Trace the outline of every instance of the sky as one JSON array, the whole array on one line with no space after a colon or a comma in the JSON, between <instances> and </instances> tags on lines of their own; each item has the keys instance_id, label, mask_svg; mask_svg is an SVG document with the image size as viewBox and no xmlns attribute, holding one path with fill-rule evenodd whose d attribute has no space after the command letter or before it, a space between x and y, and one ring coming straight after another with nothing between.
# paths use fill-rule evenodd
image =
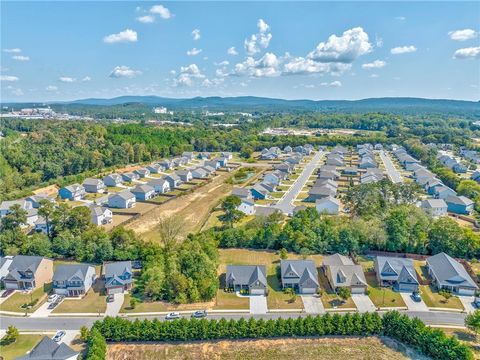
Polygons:
<instances>
[{"instance_id":1,"label":"sky","mask_svg":"<svg viewBox=\"0 0 480 360\"><path fill-rule=\"evenodd\" d=\"M179 98L202 96L260 96L291 99L353 99L400 96L473 100L480 100L480 2L242 2L103 2L72 1L64 2L43 2L1 1L1 57L0 70L1 100L14 102L69 100L93 97L108 98L124 95L154 95Z\"/></svg>"}]
</instances>

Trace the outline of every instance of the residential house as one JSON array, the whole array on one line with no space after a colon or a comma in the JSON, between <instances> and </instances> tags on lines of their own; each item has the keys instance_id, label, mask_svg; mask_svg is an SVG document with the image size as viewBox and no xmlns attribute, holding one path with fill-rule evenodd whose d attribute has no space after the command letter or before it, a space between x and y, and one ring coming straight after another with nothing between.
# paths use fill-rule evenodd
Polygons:
<instances>
[{"instance_id":1,"label":"residential house","mask_svg":"<svg viewBox=\"0 0 480 360\"><path fill-rule=\"evenodd\" d=\"M241 198L241 202L240 205L237 206L237 209L246 215L254 215L255 213L255 205L253 200L251 199L245 198Z\"/></svg>"},{"instance_id":2,"label":"residential house","mask_svg":"<svg viewBox=\"0 0 480 360\"><path fill-rule=\"evenodd\" d=\"M236 196L242 199L251 199L253 198L251 192L246 188L234 187L231 194L234 196Z\"/></svg>"},{"instance_id":3,"label":"residential house","mask_svg":"<svg viewBox=\"0 0 480 360\"><path fill-rule=\"evenodd\" d=\"M281 211L277 208L276 208L269 206L257 206L255 209L255 215L261 217L269 217L270 215L277 214L281 214Z\"/></svg>"},{"instance_id":4,"label":"residential house","mask_svg":"<svg viewBox=\"0 0 480 360\"><path fill-rule=\"evenodd\" d=\"M436 193L436 189L440 187L444 186L441 180L437 179L438 178L433 178L424 185L424 188L426 192L430 195L434 195Z\"/></svg>"},{"instance_id":5,"label":"residential house","mask_svg":"<svg viewBox=\"0 0 480 360\"><path fill-rule=\"evenodd\" d=\"M98 193L102 192L106 189L106 185L104 183L101 179L90 178L86 178L88 179L85 179L82 185L87 193Z\"/></svg>"},{"instance_id":6,"label":"residential house","mask_svg":"<svg viewBox=\"0 0 480 360\"><path fill-rule=\"evenodd\" d=\"M438 289L443 289L448 290L457 295L464 295L473 296L478 288L478 286L468 273L462 264L457 261L445 253L443 252L430 257L426 261L428 273L432 279L432 284Z\"/></svg>"},{"instance_id":7,"label":"residential house","mask_svg":"<svg viewBox=\"0 0 480 360\"><path fill-rule=\"evenodd\" d=\"M32 203L32 207L37 209L38 208L40 207L40 202L43 201L47 201L53 203L55 202L55 198L54 197L44 193L39 193L41 194L37 194L27 197L26 200L27 202L31 202Z\"/></svg>"},{"instance_id":8,"label":"residential house","mask_svg":"<svg viewBox=\"0 0 480 360\"><path fill-rule=\"evenodd\" d=\"M39 256L16 255L11 262L7 273L2 279L4 287L7 289L24 290L33 290L44 286L44 284L52 282L53 268L53 260Z\"/></svg>"},{"instance_id":9,"label":"residential house","mask_svg":"<svg viewBox=\"0 0 480 360\"><path fill-rule=\"evenodd\" d=\"M133 280L132 261L118 261L116 262L108 262L103 264L103 276L105 280L105 288L107 294L111 294L122 293L132 288Z\"/></svg>"},{"instance_id":10,"label":"residential house","mask_svg":"<svg viewBox=\"0 0 480 360\"><path fill-rule=\"evenodd\" d=\"M408 258L390 257L377 256L374 261L377 280L381 286L393 286L394 289L398 291L404 291L413 292L418 290L419 284L414 266L413 260Z\"/></svg>"},{"instance_id":11,"label":"residential house","mask_svg":"<svg viewBox=\"0 0 480 360\"><path fill-rule=\"evenodd\" d=\"M82 296L86 294L94 283L96 279L95 266L88 264L61 264L56 267L53 277L53 292L59 295L70 296Z\"/></svg>"},{"instance_id":12,"label":"residential house","mask_svg":"<svg viewBox=\"0 0 480 360\"><path fill-rule=\"evenodd\" d=\"M324 185L317 187L313 187L309 189L308 197L308 201L311 201L316 202L317 200L329 197L334 197L336 196L336 192L337 190L330 187L326 185Z\"/></svg>"},{"instance_id":13,"label":"residential house","mask_svg":"<svg viewBox=\"0 0 480 360\"><path fill-rule=\"evenodd\" d=\"M203 179L208 177L208 174L206 170L201 167L198 167L191 170L191 172L192 178L197 179Z\"/></svg>"},{"instance_id":14,"label":"residential house","mask_svg":"<svg viewBox=\"0 0 480 360\"><path fill-rule=\"evenodd\" d=\"M159 160L158 164L163 167L163 168L167 170L172 168L173 166L172 162L170 162L172 161L168 159L164 159L160 161Z\"/></svg>"},{"instance_id":15,"label":"residential house","mask_svg":"<svg viewBox=\"0 0 480 360\"><path fill-rule=\"evenodd\" d=\"M123 208L125 209L134 207L136 202L136 198L134 194L128 190L126 190L113 194L108 197L108 206L112 208Z\"/></svg>"},{"instance_id":16,"label":"residential house","mask_svg":"<svg viewBox=\"0 0 480 360\"><path fill-rule=\"evenodd\" d=\"M148 182L148 185L154 188L155 192L159 194L163 194L169 191L170 191L170 183L164 178L158 179L160 178L155 178L157 179L153 179Z\"/></svg>"},{"instance_id":17,"label":"residential house","mask_svg":"<svg viewBox=\"0 0 480 360\"><path fill-rule=\"evenodd\" d=\"M193 177L192 176L192 172L189 170L177 170L176 173L182 182L187 182L191 181Z\"/></svg>"},{"instance_id":18,"label":"residential house","mask_svg":"<svg viewBox=\"0 0 480 360\"><path fill-rule=\"evenodd\" d=\"M0 257L0 281L3 281L3 278L7 275L9 270L8 270L13 260L14 256L10 256L8 255L6 256Z\"/></svg>"},{"instance_id":19,"label":"residential house","mask_svg":"<svg viewBox=\"0 0 480 360\"><path fill-rule=\"evenodd\" d=\"M123 181L122 176L116 173L114 173L112 174L106 175L103 179L104 184L107 186L112 187L116 187L122 184Z\"/></svg>"},{"instance_id":20,"label":"residential house","mask_svg":"<svg viewBox=\"0 0 480 360\"><path fill-rule=\"evenodd\" d=\"M163 178L169 183L170 189L174 189L178 187L178 186L182 184L182 182L180 178L177 173L172 173L168 175Z\"/></svg>"},{"instance_id":21,"label":"residential house","mask_svg":"<svg viewBox=\"0 0 480 360\"><path fill-rule=\"evenodd\" d=\"M344 166L344 162L342 158L338 157L332 157L334 156L330 157L326 160L326 164L329 165L340 166Z\"/></svg>"},{"instance_id":22,"label":"residential house","mask_svg":"<svg viewBox=\"0 0 480 360\"><path fill-rule=\"evenodd\" d=\"M251 188L251 194L254 200L255 199L261 199L259 200L267 199L269 196L270 191L261 183L257 183L259 184L255 184L254 187Z\"/></svg>"},{"instance_id":23,"label":"residential house","mask_svg":"<svg viewBox=\"0 0 480 360\"><path fill-rule=\"evenodd\" d=\"M211 175L215 174L216 170L214 167L207 165L205 165L200 168L206 171L207 175Z\"/></svg>"},{"instance_id":24,"label":"residential house","mask_svg":"<svg viewBox=\"0 0 480 360\"><path fill-rule=\"evenodd\" d=\"M427 199L421 202L421 208L427 213L433 217L447 216L447 206L446 202L442 199Z\"/></svg>"},{"instance_id":25,"label":"residential house","mask_svg":"<svg viewBox=\"0 0 480 360\"><path fill-rule=\"evenodd\" d=\"M155 195L155 188L147 184L141 184L130 190L131 192L135 197L136 201L145 201L150 199L154 197Z\"/></svg>"},{"instance_id":26,"label":"residential house","mask_svg":"<svg viewBox=\"0 0 480 360\"><path fill-rule=\"evenodd\" d=\"M150 175L150 171L146 168L139 168L141 169L134 170L134 174L135 172L140 178L144 178L149 176Z\"/></svg>"},{"instance_id":27,"label":"residential house","mask_svg":"<svg viewBox=\"0 0 480 360\"><path fill-rule=\"evenodd\" d=\"M24 199L19 200L3 201L0 204L0 218L1 218L5 216L11 212L11 208L15 205L19 205L21 209L28 211L34 208L32 202Z\"/></svg>"},{"instance_id":28,"label":"residential house","mask_svg":"<svg viewBox=\"0 0 480 360\"><path fill-rule=\"evenodd\" d=\"M97 205L92 205L88 208L90 208L91 218L92 223L96 225L105 225L111 223L113 219L113 215L111 210L105 207L104 207Z\"/></svg>"},{"instance_id":29,"label":"residential house","mask_svg":"<svg viewBox=\"0 0 480 360\"><path fill-rule=\"evenodd\" d=\"M227 160L231 160L233 157L232 153L230 152L222 152L221 155L221 157L223 157L227 159Z\"/></svg>"},{"instance_id":30,"label":"residential house","mask_svg":"<svg viewBox=\"0 0 480 360\"><path fill-rule=\"evenodd\" d=\"M473 211L474 206L474 202L470 199L464 196L459 196L453 195L455 196L449 196L445 198L445 201L448 207L448 212L465 215L470 215Z\"/></svg>"},{"instance_id":31,"label":"residential house","mask_svg":"<svg viewBox=\"0 0 480 360\"><path fill-rule=\"evenodd\" d=\"M278 173L270 172L266 174L265 175L263 179L264 182L270 183L278 186L281 182L281 179Z\"/></svg>"},{"instance_id":32,"label":"residential house","mask_svg":"<svg viewBox=\"0 0 480 360\"><path fill-rule=\"evenodd\" d=\"M22 356L16 358L15 360L77 360L79 353L75 351L63 342L59 343L56 342L48 336L44 336L40 342L36 345L26 354Z\"/></svg>"},{"instance_id":33,"label":"residential house","mask_svg":"<svg viewBox=\"0 0 480 360\"><path fill-rule=\"evenodd\" d=\"M284 163L280 164L274 164L273 167L276 170L283 172L287 174L290 174L294 169L293 165L288 163Z\"/></svg>"},{"instance_id":34,"label":"residential house","mask_svg":"<svg viewBox=\"0 0 480 360\"><path fill-rule=\"evenodd\" d=\"M218 170L221 166L221 164L217 157L216 159L210 160L204 162L204 166L210 166L216 170Z\"/></svg>"},{"instance_id":35,"label":"residential house","mask_svg":"<svg viewBox=\"0 0 480 360\"><path fill-rule=\"evenodd\" d=\"M342 172L343 172L344 175L349 176L356 176L358 173L358 169L357 167L347 166L349 167L345 167Z\"/></svg>"},{"instance_id":36,"label":"residential house","mask_svg":"<svg viewBox=\"0 0 480 360\"><path fill-rule=\"evenodd\" d=\"M287 147L286 145L283 151L286 153L291 153L293 151L292 147L287 145Z\"/></svg>"},{"instance_id":37,"label":"residential house","mask_svg":"<svg viewBox=\"0 0 480 360\"><path fill-rule=\"evenodd\" d=\"M157 174L161 173L165 170L162 165L161 165L158 163L154 163L147 166L146 169L150 171L151 174Z\"/></svg>"},{"instance_id":38,"label":"residential house","mask_svg":"<svg viewBox=\"0 0 480 360\"><path fill-rule=\"evenodd\" d=\"M61 199L67 199L72 201L76 201L80 200L84 198L86 193L85 188L81 185L77 183L61 188L58 193Z\"/></svg>"},{"instance_id":39,"label":"residential house","mask_svg":"<svg viewBox=\"0 0 480 360\"><path fill-rule=\"evenodd\" d=\"M140 177L137 173L133 172L127 172L129 173L124 173L121 175L123 180L124 181L128 182L132 182L139 179Z\"/></svg>"},{"instance_id":40,"label":"residential house","mask_svg":"<svg viewBox=\"0 0 480 360\"><path fill-rule=\"evenodd\" d=\"M312 260L281 260L280 268L281 276L282 288L292 288L300 294L316 294L319 289L318 273L315 264Z\"/></svg>"},{"instance_id":41,"label":"residential house","mask_svg":"<svg viewBox=\"0 0 480 360\"><path fill-rule=\"evenodd\" d=\"M316 200L316 208L319 213L325 213L333 215L335 215L339 213L340 205L340 201L332 196L329 196L324 198Z\"/></svg>"},{"instance_id":42,"label":"residential house","mask_svg":"<svg viewBox=\"0 0 480 360\"><path fill-rule=\"evenodd\" d=\"M186 158L187 160L188 158L188 162L192 161L194 159L194 155L193 152L183 152L182 155L182 157Z\"/></svg>"},{"instance_id":43,"label":"residential house","mask_svg":"<svg viewBox=\"0 0 480 360\"><path fill-rule=\"evenodd\" d=\"M433 190L433 196L438 199L445 199L449 197L450 196L455 196L457 195L456 191L455 191L449 187L444 185L439 185L441 186L435 186Z\"/></svg>"},{"instance_id":44,"label":"residential house","mask_svg":"<svg viewBox=\"0 0 480 360\"><path fill-rule=\"evenodd\" d=\"M252 295L266 295L267 287L266 268L262 265L228 265L226 272L226 287L231 288L235 291L246 290Z\"/></svg>"},{"instance_id":45,"label":"residential house","mask_svg":"<svg viewBox=\"0 0 480 360\"><path fill-rule=\"evenodd\" d=\"M206 152L201 152L200 154L199 152L198 158L202 160L206 160L210 158L210 153Z\"/></svg>"},{"instance_id":46,"label":"residential house","mask_svg":"<svg viewBox=\"0 0 480 360\"><path fill-rule=\"evenodd\" d=\"M48 225L46 219L42 216L38 216L37 220L34 223L34 227L35 231L40 233L47 234L48 234Z\"/></svg>"},{"instance_id":47,"label":"residential house","mask_svg":"<svg viewBox=\"0 0 480 360\"><path fill-rule=\"evenodd\" d=\"M220 164L221 167L226 167L228 164L228 160L229 162L228 158L221 156L222 157L218 157L217 160Z\"/></svg>"},{"instance_id":48,"label":"residential house","mask_svg":"<svg viewBox=\"0 0 480 360\"><path fill-rule=\"evenodd\" d=\"M367 286L367 282L361 265L355 265L350 258L337 253L333 255L324 258L322 264L322 269L332 289L336 291L340 288L343 287L349 288L352 294L362 294L366 292Z\"/></svg>"}]
</instances>

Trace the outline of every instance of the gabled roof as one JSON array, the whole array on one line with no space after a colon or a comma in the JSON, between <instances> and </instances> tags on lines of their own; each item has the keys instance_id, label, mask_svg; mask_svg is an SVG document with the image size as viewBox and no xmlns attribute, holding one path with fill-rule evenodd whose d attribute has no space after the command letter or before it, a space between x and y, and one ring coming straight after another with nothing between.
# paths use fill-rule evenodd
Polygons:
<instances>
[{"instance_id":1,"label":"gabled roof","mask_svg":"<svg viewBox=\"0 0 480 360\"><path fill-rule=\"evenodd\" d=\"M132 274L132 262L130 261L115 261L117 262L112 262L104 263L103 268L103 272L106 278L123 275L126 272Z\"/></svg>"},{"instance_id":2,"label":"gabled roof","mask_svg":"<svg viewBox=\"0 0 480 360\"><path fill-rule=\"evenodd\" d=\"M416 274L412 273L411 270L404 266L401 270L397 280L398 283L419 284L419 283L416 277Z\"/></svg>"},{"instance_id":3,"label":"gabled roof","mask_svg":"<svg viewBox=\"0 0 480 360\"><path fill-rule=\"evenodd\" d=\"M361 265L353 265L333 265L329 266L329 270L331 275L330 279L333 283L333 287L344 286L367 286L366 279Z\"/></svg>"},{"instance_id":4,"label":"gabled roof","mask_svg":"<svg viewBox=\"0 0 480 360\"><path fill-rule=\"evenodd\" d=\"M413 260L409 258L391 257L377 256L375 259L375 270L380 273L378 275L382 280L397 281L404 267L410 274L416 278L416 272L414 266Z\"/></svg>"},{"instance_id":5,"label":"gabled roof","mask_svg":"<svg viewBox=\"0 0 480 360\"><path fill-rule=\"evenodd\" d=\"M20 360L64 360L69 359L73 357L79 353L76 352L64 343L58 344L53 340L46 336L29 352L29 353L15 359Z\"/></svg>"},{"instance_id":6,"label":"gabled roof","mask_svg":"<svg viewBox=\"0 0 480 360\"><path fill-rule=\"evenodd\" d=\"M228 265L227 270L226 277L227 281L230 279L234 279L236 283L246 285L251 285L258 281L264 286L267 287L266 271L265 266L261 265Z\"/></svg>"},{"instance_id":7,"label":"gabled roof","mask_svg":"<svg viewBox=\"0 0 480 360\"><path fill-rule=\"evenodd\" d=\"M88 178L84 180L83 185L101 186L105 185L101 179L90 178Z\"/></svg>"},{"instance_id":8,"label":"gabled roof","mask_svg":"<svg viewBox=\"0 0 480 360\"><path fill-rule=\"evenodd\" d=\"M151 186L163 186L166 182L168 185L168 180L167 182L164 178L154 178L148 181L150 182L146 183Z\"/></svg>"},{"instance_id":9,"label":"gabled roof","mask_svg":"<svg viewBox=\"0 0 480 360\"><path fill-rule=\"evenodd\" d=\"M77 183L63 187L72 193L81 192L85 191L84 190L84 187L81 185Z\"/></svg>"},{"instance_id":10,"label":"gabled roof","mask_svg":"<svg viewBox=\"0 0 480 360\"><path fill-rule=\"evenodd\" d=\"M300 277L299 283L302 284L306 281L309 280L313 281L318 287L319 285L318 279L309 267L306 267L302 274L301 279ZM316 274L316 271L315 272Z\"/></svg>"},{"instance_id":11,"label":"gabled roof","mask_svg":"<svg viewBox=\"0 0 480 360\"><path fill-rule=\"evenodd\" d=\"M90 268L93 268L93 265L87 264L62 264L57 266L53 277L53 281L68 281L73 278L76 277L84 281L85 281L88 272Z\"/></svg>"},{"instance_id":12,"label":"gabled roof","mask_svg":"<svg viewBox=\"0 0 480 360\"><path fill-rule=\"evenodd\" d=\"M96 217L103 215L108 209L105 207L100 206L96 205L93 205L89 206L92 215L98 216Z\"/></svg>"},{"instance_id":13,"label":"gabled roof","mask_svg":"<svg viewBox=\"0 0 480 360\"><path fill-rule=\"evenodd\" d=\"M135 196L132 192L128 191L130 190L125 190L120 192L119 192L112 195L109 197L112 198L119 197L125 200L128 200L136 197Z\"/></svg>"},{"instance_id":14,"label":"gabled roof","mask_svg":"<svg viewBox=\"0 0 480 360\"><path fill-rule=\"evenodd\" d=\"M38 267L44 258L40 256L36 256L16 255L13 259L8 269L8 273L7 277L8 279L17 280L17 281L22 279L22 274L28 271L34 273L37 271Z\"/></svg>"},{"instance_id":15,"label":"gabled roof","mask_svg":"<svg viewBox=\"0 0 480 360\"><path fill-rule=\"evenodd\" d=\"M112 173L112 174L107 175L104 177L104 181L106 178L110 178L116 181L121 181L122 179L121 175L120 175L116 173Z\"/></svg>"},{"instance_id":16,"label":"gabled roof","mask_svg":"<svg viewBox=\"0 0 480 360\"><path fill-rule=\"evenodd\" d=\"M458 205L466 206L470 206L475 203L470 199L464 196L455 196L449 195L445 200L447 204L450 203Z\"/></svg>"},{"instance_id":17,"label":"gabled roof","mask_svg":"<svg viewBox=\"0 0 480 360\"><path fill-rule=\"evenodd\" d=\"M232 195L235 196L242 198L246 197L250 197L250 192L247 188L243 188L235 187L232 190Z\"/></svg>"},{"instance_id":18,"label":"gabled roof","mask_svg":"<svg viewBox=\"0 0 480 360\"><path fill-rule=\"evenodd\" d=\"M180 179L180 178L177 173L172 173L167 175L166 174L165 179L171 179L175 181L179 181Z\"/></svg>"},{"instance_id":19,"label":"gabled roof","mask_svg":"<svg viewBox=\"0 0 480 360\"><path fill-rule=\"evenodd\" d=\"M132 193L140 193L145 194L154 191L154 189L151 185L145 184L134 186L136 187L131 190Z\"/></svg>"},{"instance_id":20,"label":"gabled roof","mask_svg":"<svg viewBox=\"0 0 480 360\"><path fill-rule=\"evenodd\" d=\"M281 277L285 280L292 277L290 276L287 277L287 274L293 273L295 278L299 278L299 282L300 284L304 283L308 279L312 280L317 286L319 285L317 275L316 277L317 272L315 264L312 260L281 260L280 269L281 267Z\"/></svg>"},{"instance_id":21,"label":"gabled roof","mask_svg":"<svg viewBox=\"0 0 480 360\"><path fill-rule=\"evenodd\" d=\"M334 265L354 265L353 261L348 257L337 253L323 258L322 264L323 266Z\"/></svg>"},{"instance_id":22,"label":"gabled roof","mask_svg":"<svg viewBox=\"0 0 480 360\"><path fill-rule=\"evenodd\" d=\"M445 253L441 253L427 258L427 263L441 285L460 286L468 287L478 289L477 285L469 275L461 263L460 263Z\"/></svg>"},{"instance_id":23,"label":"gabled roof","mask_svg":"<svg viewBox=\"0 0 480 360\"><path fill-rule=\"evenodd\" d=\"M426 199L421 203L421 207L425 209L447 208L447 206L446 202L442 199Z\"/></svg>"},{"instance_id":24,"label":"gabled roof","mask_svg":"<svg viewBox=\"0 0 480 360\"><path fill-rule=\"evenodd\" d=\"M317 199L316 201L316 205L319 206L321 206L329 204L333 204L339 207L340 205L340 201L337 199L331 196L326 197L321 199Z\"/></svg>"}]
</instances>

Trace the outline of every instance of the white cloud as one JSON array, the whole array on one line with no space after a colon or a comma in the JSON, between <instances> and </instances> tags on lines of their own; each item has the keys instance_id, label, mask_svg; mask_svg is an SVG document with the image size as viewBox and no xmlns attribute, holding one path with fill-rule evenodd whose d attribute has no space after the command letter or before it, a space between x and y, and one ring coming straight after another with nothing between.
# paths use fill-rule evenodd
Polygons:
<instances>
[{"instance_id":1,"label":"white cloud","mask_svg":"<svg viewBox=\"0 0 480 360\"><path fill-rule=\"evenodd\" d=\"M136 31L130 29L126 29L126 30L120 32L116 34L111 34L107 36L104 37L103 41L110 44L114 43L129 42L135 42L138 40L137 33Z\"/></svg>"},{"instance_id":2,"label":"white cloud","mask_svg":"<svg viewBox=\"0 0 480 360\"><path fill-rule=\"evenodd\" d=\"M168 19L172 17L170 10L162 5L155 5L150 8L150 13L152 13L158 15L163 19Z\"/></svg>"},{"instance_id":3,"label":"white cloud","mask_svg":"<svg viewBox=\"0 0 480 360\"><path fill-rule=\"evenodd\" d=\"M464 29L462 30L450 31L448 34L450 38L451 39L457 41L465 41L473 39L477 37L479 33L472 29Z\"/></svg>"},{"instance_id":4,"label":"white cloud","mask_svg":"<svg viewBox=\"0 0 480 360\"><path fill-rule=\"evenodd\" d=\"M144 15L146 16L141 16L136 18L136 20L142 23L148 24L149 23L153 23L155 21L155 17L152 15Z\"/></svg>"},{"instance_id":5,"label":"white cloud","mask_svg":"<svg viewBox=\"0 0 480 360\"><path fill-rule=\"evenodd\" d=\"M395 17L396 20L401 21L405 21L406 19L406 17L404 16L399 16Z\"/></svg>"},{"instance_id":6,"label":"white cloud","mask_svg":"<svg viewBox=\"0 0 480 360\"><path fill-rule=\"evenodd\" d=\"M342 85L343 84L339 81L333 81L329 83L328 82L324 82L320 83L321 86L332 87L341 87Z\"/></svg>"},{"instance_id":7,"label":"white cloud","mask_svg":"<svg viewBox=\"0 0 480 360\"><path fill-rule=\"evenodd\" d=\"M456 50L453 56L456 59L473 59L480 58L480 46L478 47L471 47L463 48Z\"/></svg>"},{"instance_id":8,"label":"white cloud","mask_svg":"<svg viewBox=\"0 0 480 360\"><path fill-rule=\"evenodd\" d=\"M373 78L377 78L380 76L377 74L371 74L370 77Z\"/></svg>"},{"instance_id":9,"label":"white cloud","mask_svg":"<svg viewBox=\"0 0 480 360\"><path fill-rule=\"evenodd\" d=\"M236 47L231 47L227 50L227 54L230 55L234 56L239 54L238 53L235 48Z\"/></svg>"},{"instance_id":10,"label":"white cloud","mask_svg":"<svg viewBox=\"0 0 480 360\"><path fill-rule=\"evenodd\" d=\"M224 79L222 78L214 78L212 79L207 79L203 80L203 81L201 85L204 87L211 87L221 85L224 81Z\"/></svg>"},{"instance_id":11,"label":"white cloud","mask_svg":"<svg viewBox=\"0 0 480 360\"><path fill-rule=\"evenodd\" d=\"M193 49L187 51L187 55L190 56L195 56L201 53L202 51L202 49L193 48Z\"/></svg>"},{"instance_id":12,"label":"white cloud","mask_svg":"<svg viewBox=\"0 0 480 360\"><path fill-rule=\"evenodd\" d=\"M314 50L308 54L308 58L318 62L333 62L350 63L360 56L365 54L371 51L372 45L369 41L369 35L360 27L359 27L346 30L341 36L331 35L326 42L319 43L315 50Z\"/></svg>"},{"instance_id":13,"label":"white cloud","mask_svg":"<svg viewBox=\"0 0 480 360\"><path fill-rule=\"evenodd\" d=\"M21 51L21 49L19 48L13 48L9 49L3 49L4 52L9 53L20 53Z\"/></svg>"},{"instance_id":14,"label":"white cloud","mask_svg":"<svg viewBox=\"0 0 480 360\"><path fill-rule=\"evenodd\" d=\"M76 81L76 79L71 77L65 76L63 76L59 78L60 83L61 82L68 83L72 83Z\"/></svg>"},{"instance_id":15,"label":"white cloud","mask_svg":"<svg viewBox=\"0 0 480 360\"><path fill-rule=\"evenodd\" d=\"M351 64L330 62L328 63L317 62L311 59L308 59L301 57L290 59L290 60L284 64L283 71L284 75L306 74L323 73L331 73L335 75L343 73L351 68Z\"/></svg>"},{"instance_id":16,"label":"white cloud","mask_svg":"<svg viewBox=\"0 0 480 360\"><path fill-rule=\"evenodd\" d=\"M193 39L194 41L195 39L195 41L200 39L201 37L200 30L198 29L194 29L191 34Z\"/></svg>"},{"instance_id":17,"label":"white cloud","mask_svg":"<svg viewBox=\"0 0 480 360\"><path fill-rule=\"evenodd\" d=\"M116 66L111 72L109 76L109 77L114 78L132 78L137 76L141 74L142 72L138 70L131 69L130 67L126 66Z\"/></svg>"},{"instance_id":18,"label":"white cloud","mask_svg":"<svg viewBox=\"0 0 480 360\"><path fill-rule=\"evenodd\" d=\"M374 62L362 64L362 68L367 70L383 68L386 64L386 62L381 60L375 60Z\"/></svg>"},{"instance_id":19,"label":"white cloud","mask_svg":"<svg viewBox=\"0 0 480 360\"><path fill-rule=\"evenodd\" d=\"M222 66L227 66L229 65L229 61L225 60L223 61L222 61L218 63L214 63L215 66L219 66L224 67Z\"/></svg>"},{"instance_id":20,"label":"white cloud","mask_svg":"<svg viewBox=\"0 0 480 360\"><path fill-rule=\"evenodd\" d=\"M80 81L85 82L91 81L91 77L89 76L84 76L86 77L82 78L83 79Z\"/></svg>"},{"instance_id":21,"label":"white cloud","mask_svg":"<svg viewBox=\"0 0 480 360\"><path fill-rule=\"evenodd\" d=\"M48 91L57 91L58 89L58 87L53 85L50 85L46 87L45 90Z\"/></svg>"},{"instance_id":22,"label":"white cloud","mask_svg":"<svg viewBox=\"0 0 480 360\"><path fill-rule=\"evenodd\" d=\"M281 74L280 68L280 60L275 54L266 52L263 57L258 60L254 60L252 57L248 57L244 62L236 64L235 67L234 73L239 76L244 75L256 77L270 77L277 76Z\"/></svg>"},{"instance_id":23,"label":"white cloud","mask_svg":"<svg viewBox=\"0 0 480 360\"><path fill-rule=\"evenodd\" d=\"M395 55L400 54L416 52L417 50L417 48L415 46L411 45L407 46L403 46L395 47L390 50L390 53Z\"/></svg>"},{"instance_id":24,"label":"white cloud","mask_svg":"<svg viewBox=\"0 0 480 360\"><path fill-rule=\"evenodd\" d=\"M258 19L257 25L259 32L256 34L252 34L249 38L245 39L244 44L245 49L248 55L253 55L261 51L261 48L267 48L272 38L272 34L268 32L270 28L268 24L262 19Z\"/></svg>"},{"instance_id":25,"label":"white cloud","mask_svg":"<svg viewBox=\"0 0 480 360\"><path fill-rule=\"evenodd\" d=\"M11 82L15 82L19 80L19 78L15 76L5 75L1 75L0 77L0 81Z\"/></svg>"},{"instance_id":26,"label":"white cloud","mask_svg":"<svg viewBox=\"0 0 480 360\"><path fill-rule=\"evenodd\" d=\"M14 55L16 56L12 56L12 59L19 61L29 61L30 59L30 57L28 56L18 55Z\"/></svg>"},{"instance_id":27,"label":"white cloud","mask_svg":"<svg viewBox=\"0 0 480 360\"><path fill-rule=\"evenodd\" d=\"M190 64L190 65L183 67L183 65L180 69L179 75L177 77L174 81L174 86L192 86L193 84L193 80L196 79L201 79L205 78L196 64Z\"/></svg>"}]
</instances>

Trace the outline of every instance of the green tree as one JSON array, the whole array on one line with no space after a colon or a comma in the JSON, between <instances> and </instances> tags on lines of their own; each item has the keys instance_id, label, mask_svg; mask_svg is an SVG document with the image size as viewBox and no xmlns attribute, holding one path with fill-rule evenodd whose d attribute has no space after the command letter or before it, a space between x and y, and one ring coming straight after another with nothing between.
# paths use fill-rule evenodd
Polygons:
<instances>
[{"instance_id":1,"label":"green tree","mask_svg":"<svg viewBox=\"0 0 480 360\"><path fill-rule=\"evenodd\" d=\"M43 217L45 219L47 230L47 237L52 238L51 224L56 208L55 210L56 205L52 202L46 199L42 199L39 203L38 215Z\"/></svg>"},{"instance_id":2,"label":"green tree","mask_svg":"<svg viewBox=\"0 0 480 360\"><path fill-rule=\"evenodd\" d=\"M6 333L3 339L4 341L8 343L12 343L16 341L18 339L19 333L18 329L14 326L13 325L9 325L7 329Z\"/></svg>"},{"instance_id":3,"label":"green tree","mask_svg":"<svg viewBox=\"0 0 480 360\"><path fill-rule=\"evenodd\" d=\"M480 334L480 310L478 309L472 313L468 314L465 319L465 326L469 329L473 331L477 336L477 338Z\"/></svg>"},{"instance_id":4,"label":"green tree","mask_svg":"<svg viewBox=\"0 0 480 360\"><path fill-rule=\"evenodd\" d=\"M231 227L233 227L233 224L241 219L245 215L240 211L236 209L241 203L241 199L236 196L230 195L225 198L222 202L221 206L224 213L220 218L220 220Z\"/></svg>"},{"instance_id":5,"label":"green tree","mask_svg":"<svg viewBox=\"0 0 480 360\"><path fill-rule=\"evenodd\" d=\"M80 331L80 337L82 341L87 341L89 336L89 329L85 326L81 326Z\"/></svg>"},{"instance_id":6,"label":"green tree","mask_svg":"<svg viewBox=\"0 0 480 360\"><path fill-rule=\"evenodd\" d=\"M345 302L351 296L351 292L349 288L345 287L341 287L337 289L337 293L339 297L343 299Z\"/></svg>"},{"instance_id":7,"label":"green tree","mask_svg":"<svg viewBox=\"0 0 480 360\"><path fill-rule=\"evenodd\" d=\"M4 230L12 230L20 228L20 226L27 223L27 211L22 208L19 204L15 204L9 208L9 212L2 218L1 223L1 228Z\"/></svg>"}]
</instances>

